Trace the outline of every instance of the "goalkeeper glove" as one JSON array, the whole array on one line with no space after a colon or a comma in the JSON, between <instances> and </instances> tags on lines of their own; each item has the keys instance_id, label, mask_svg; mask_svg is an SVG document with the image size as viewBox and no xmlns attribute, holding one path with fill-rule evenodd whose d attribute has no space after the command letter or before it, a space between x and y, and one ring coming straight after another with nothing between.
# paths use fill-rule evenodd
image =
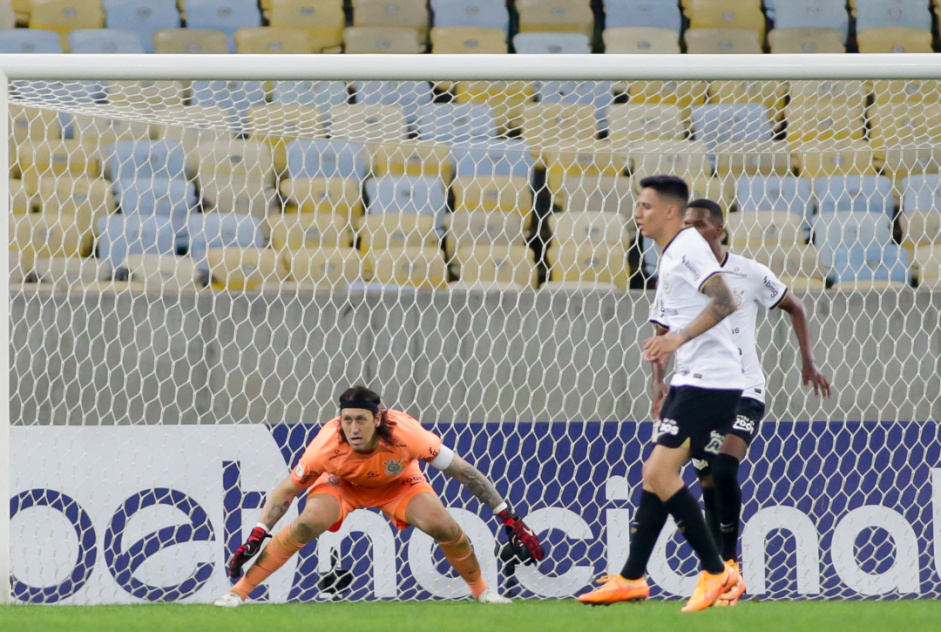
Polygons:
<instances>
[{"instance_id":1,"label":"goalkeeper glove","mask_svg":"<svg viewBox=\"0 0 941 632\"><path fill-rule=\"evenodd\" d=\"M508 507L500 511L497 515L505 526L510 546L517 558L525 564L531 564L542 559L545 554L537 536L523 521L523 520Z\"/></svg>"},{"instance_id":2,"label":"goalkeeper glove","mask_svg":"<svg viewBox=\"0 0 941 632\"><path fill-rule=\"evenodd\" d=\"M271 537L266 528L259 524L252 531L246 542L237 548L230 561L228 567L228 575L232 578L239 578L242 574L242 566L259 552L262 547L264 540Z\"/></svg>"}]
</instances>

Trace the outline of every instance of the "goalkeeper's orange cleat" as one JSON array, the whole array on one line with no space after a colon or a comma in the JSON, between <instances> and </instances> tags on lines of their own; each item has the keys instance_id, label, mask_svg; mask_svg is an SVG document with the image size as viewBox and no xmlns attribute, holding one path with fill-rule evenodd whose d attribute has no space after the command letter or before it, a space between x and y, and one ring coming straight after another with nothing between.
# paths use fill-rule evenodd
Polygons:
<instances>
[{"instance_id":1,"label":"goalkeeper's orange cleat","mask_svg":"<svg viewBox=\"0 0 941 632\"><path fill-rule=\"evenodd\" d=\"M579 602L591 605L608 605L616 602L642 600L649 596L649 587L645 579L631 580L626 579L620 575L606 575L598 579L597 583L602 584L600 587L588 593L578 596Z\"/></svg>"},{"instance_id":2,"label":"goalkeeper's orange cleat","mask_svg":"<svg viewBox=\"0 0 941 632\"><path fill-rule=\"evenodd\" d=\"M701 574L693 594L687 603L682 609L683 612L690 612L702 610L712 606L723 593L731 589L741 578L740 574L735 567L727 566L722 573L714 575L704 571Z\"/></svg>"},{"instance_id":3,"label":"goalkeeper's orange cleat","mask_svg":"<svg viewBox=\"0 0 941 632\"><path fill-rule=\"evenodd\" d=\"M733 587L723 593L715 603L716 606L736 606L739 600L746 590L746 586L744 581L741 577L741 572L739 564L732 560L730 560L725 563L727 567L733 568L739 572L740 578Z\"/></svg>"}]
</instances>

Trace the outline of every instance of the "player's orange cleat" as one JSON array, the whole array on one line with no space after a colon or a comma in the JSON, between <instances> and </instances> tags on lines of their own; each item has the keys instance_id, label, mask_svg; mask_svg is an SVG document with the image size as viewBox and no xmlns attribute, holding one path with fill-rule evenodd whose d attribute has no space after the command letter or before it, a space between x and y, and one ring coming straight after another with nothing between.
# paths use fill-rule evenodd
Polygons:
<instances>
[{"instance_id":1,"label":"player's orange cleat","mask_svg":"<svg viewBox=\"0 0 941 632\"><path fill-rule=\"evenodd\" d=\"M736 606L740 597L746 592L746 586L744 580L741 576L741 571L738 562L730 560L725 562L726 566L734 569L740 573L740 579L730 589L720 595L719 599L715 602L714 606Z\"/></svg>"},{"instance_id":2,"label":"player's orange cleat","mask_svg":"<svg viewBox=\"0 0 941 632\"><path fill-rule=\"evenodd\" d=\"M588 593L578 596L580 602L591 605L608 605L613 603L646 599L649 595L650 589L645 579L631 580L626 579L620 575L606 575L598 579L597 583L602 584L600 587Z\"/></svg>"},{"instance_id":3,"label":"player's orange cleat","mask_svg":"<svg viewBox=\"0 0 941 632\"><path fill-rule=\"evenodd\" d=\"M714 575L704 571L700 576L693 594L687 603L682 609L683 612L690 612L702 610L712 606L723 593L731 589L741 578L740 574L735 567L726 566L724 572Z\"/></svg>"}]
</instances>

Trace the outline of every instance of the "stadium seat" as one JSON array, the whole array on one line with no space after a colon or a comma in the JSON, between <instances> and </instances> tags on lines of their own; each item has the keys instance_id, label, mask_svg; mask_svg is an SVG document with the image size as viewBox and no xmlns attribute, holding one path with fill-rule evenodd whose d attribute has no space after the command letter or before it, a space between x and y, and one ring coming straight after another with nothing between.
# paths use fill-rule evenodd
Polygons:
<instances>
[{"instance_id":1,"label":"stadium seat","mask_svg":"<svg viewBox=\"0 0 941 632\"><path fill-rule=\"evenodd\" d=\"M426 0L353 0L353 26L362 26L404 27L411 28L421 33L427 31L429 24L429 17Z\"/></svg>"},{"instance_id":2,"label":"stadium seat","mask_svg":"<svg viewBox=\"0 0 941 632\"><path fill-rule=\"evenodd\" d=\"M941 80L897 80L877 80L872 82L872 92L875 104L921 102L930 102L938 99L941 92Z\"/></svg>"},{"instance_id":3,"label":"stadium seat","mask_svg":"<svg viewBox=\"0 0 941 632\"><path fill-rule=\"evenodd\" d=\"M815 215L813 225L813 242L820 252L821 264L825 267L833 267L837 250L860 246L866 248L873 246L882 247L890 243L892 228L889 216L873 213L825 212Z\"/></svg>"},{"instance_id":4,"label":"stadium seat","mask_svg":"<svg viewBox=\"0 0 941 632\"><path fill-rule=\"evenodd\" d=\"M456 144L451 147L451 154L454 164L455 177L495 176L519 176L529 182L535 166L528 146L520 140L504 139L468 144Z\"/></svg>"},{"instance_id":5,"label":"stadium seat","mask_svg":"<svg viewBox=\"0 0 941 632\"><path fill-rule=\"evenodd\" d=\"M196 263L190 257L182 256L151 254L133 254L127 256L123 266L128 272L128 279L131 283L143 285L143 289L163 292L170 291L196 291L199 287L198 281L200 277Z\"/></svg>"},{"instance_id":6,"label":"stadium seat","mask_svg":"<svg viewBox=\"0 0 941 632\"><path fill-rule=\"evenodd\" d=\"M792 213L803 219L810 219L814 206L813 181L789 175L783 176L741 176L736 183L736 207L741 214L760 211L784 211Z\"/></svg>"},{"instance_id":7,"label":"stadium seat","mask_svg":"<svg viewBox=\"0 0 941 632\"><path fill-rule=\"evenodd\" d=\"M609 137L613 140L628 140L632 141L656 139L682 139L687 137L689 130L689 122L690 110L673 104L647 103L634 104L633 103L612 105L608 110L607 115Z\"/></svg>"},{"instance_id":8,"label":"stadium seat","mask_svg":"<svg viewBox=\"0 0 941 632\"><path fill-rule=\"evenodd\" d=\"M186 231L189 237L189 256L203 269L208 265L207 256L209 249L226 247L249 248L260 248L264 246L264 240L259 220L254 217L229 213L194 213L188 219Z\"/></svg>"},{"instance_id":9,"label":"stadium seat","mask_svg":"<svg viewBox=\"0 0 941 632\"><path fill-rule=\"evenodd\" d=\"M447 209L447 197L443 181L436 178L405 176L388 176L366 180L365 187L368 205L367 214L388 213L418 213L432 216L435 220L435 227L443 232L443 217Z\"/></svg>"},{"instance_id":10,"label":"stadium seat","mask_svg":"<svg viewBox=\"0 0 941 632\"><path fill-rule=\"evenodd\" d=\"M787 141L793 145L810 144L814 146L831 146L833 141L858 140L864 137L865 92L861 82L846 81L803 82L795 81L790 84L790 101L784 110L787 123Z\"/></svg>"},{"instance_id":11,"label":"stadium seat","mask_svg":"<svg viewBox=\"0 0 941 632\"><path fill-rule=\"evenodd\" d=\"M804 243L803 218L798 214L787 211L754 211L744 212L728 213L726 219L726 228L728 232L730 246L735 251L746 248L754 248L758 245L764 244L770 247L779 246L789 246Z\"/></svg>"},{"instance_id":12,"label":"stadium seat","mask_svg":"<svg viewBox=\"0 0 941 632\"><path fill-rule=\"evenodd\" d=\"M365 267L370 274L372 282L384 285L408 287L420 289L437 289L445 287L447 275L445 263L438 248L415 248L411 247L401 250L372 250L365 256Z\"/></svg>"},{"instance_id":13,"label":"stadium seat","mask_svg":"<svg viewBox=\"0 0 941 632\"><path fill-rule=\"evenodd\" d=\"M905 212L900 217L901 230L906 240L906 244L922 245L929 244L941 244L941 209L936 208L929 210Z\"/></svg>"},{"instance_id":14,"label":"stadium seat","mask_svg":"<svg viewBox=\"0 0 941 632\"><path fill-rule=\"evenodd\" d=\"M338 214L320 213L288 213L269 220L271 246L277 250L297 250L303 248L322 248L351 247L353 238L349 218Z\"/></svg>"},{"instance_id":15,"label":"stadium seat","mask_svg":"<svg viewBox=\"0 0 941 632\"><path fill-rule=\"evenodd\" d=\"M16 13L12 4L11 0L2 0L0 3L0 30L12 29L16 28Z\"/></svg>"},{"instance_id":16,"label":"stadium seat","mask_svg":"<svg viewBox=\"0 0 941 632\"><path fill-rule=\"evenodd\" d=\"M366 157L361 144L334 140L320 140L300 139L287 142L289 177L293 179L304 178L330 178L349 179L359 184L366 177L367 169Z\"/></svg>"},{"instance_id":17,"label":"stadium seat","mask_svg":"<svg viewBox=\"0 0 941 632\"><path fill-rule=\"evenodd\" d=\"M565 178L584 179L586 187L601 184L597 178L603 176L618 177L625 173L630 163L630 159L619 143L606 140L585 141L569 148L546 152L543 157L546 168L546 183L549 189L557 198L558 203L563 203L558 198Z\"/></svg>"},{"instance_id":18,"label":"stadium seat","mask_svg":"<svg viewBox=\"0 0 941 632\"><path fill-rule=\"evenodd\" d=\"M232 213L244 215L250 215L261 220L266 220L277 205L278 192L274 186L258 186L256 178L245 176L230 176L200 182L199 201L204 212Z\"/></svg>"},{"instance_id":19,"label":"stadium seat","mask_svg":"<svg viewBox=\"0 0 941 632\"><path fill-rule=\"evenodd\" d=\"M543 33L553 32L572 33L579 33L591 38L594 31L594 16L589 0L516 0L516 7L519 18L519 32L524 33L530 32Z\"/></svg>"},{"instance_id":20,"label":"stadium seat","mask_svg":"<svg viewBox=\"0 0 941 632\"><path fill-rule=\"evenodd\" d=\"M546 255L549 266L549 283L545 284L546 289L572 287L579 287L605 289L612 286L622 290L627 289L630 271L627 262L626 250L622 244L601 244L580 246L574 245L559 247L553 246L548 249Z\"/></svg>"},{"instance_id":21,"label":"stadium seat","mask_svg":"<svg viewBox=\"0 0 941 632\"><path fill-rule=\"evenodd\" d=\"M704 81L635 81L628 85L629 103L635 104L642 103L656 103L673 104L685 108L706 103L708 96L708 83Z\"/></svg>"},{"instance_id":22,"label":"stadium seat","mask_svg":"<svg viewBox=\"0 0 941 632\"><path fill-rule=\"evenodd\" d=\"M416 213L392 213L368 214L364 219L363 224L358 233L360 250L364 253L373 250L403 249L409 247L422 247L436 248L439 243L439 236L435 229L435 221L433 217Z\"/></svg>"},{"instance_id":23,"label":"stadium seat","mask_svg":"<svg viewBox=\"0 0 941 632\"><path fill-rule=\"evenodd\" d=\"M347 103L349 96L347 85L345 81L278 81L273 83L272 102L285 105L297 105L313 107L322 112L326 112L333 106Z\"/></svg>"},{"instance_id":24,"label":"stadium seat","mask_svg":"<svg viewBox=\"0 0 941 632\"><path fill-rule=\"evenodd\" d=\"M919 289L933 290L941 288L941 245L922 245L915 248L913 258L914 266L918 272L919 282Z\"/></svg>"},{"instance_id":25,"label":"stadium seat","mask_svg":"<svg viewBox=\"0 0 941 632\"><path fill-rule=\"evenodd\" d=\"M700 141L711 150L721 143L735 142L742 143L758 143L771 141L773 130L768 115L768 111L763 105L755 103L732 103L730 104L713 104L693 107L691 118L694 138Z\"/></svg>"},{"instance_id":26,"label":"stadium seat","mask_svg":"<svg viewBox=\"0 0 941 632\"><path fill-rule=\"evenodd\" d=\"M456 212L446 215L445 249L449 260L453 258L458 250L483 244L524 246L525 242L524 227L529 220L520 213L498 213L482 210L469 210L455 209Z\"/></svg>"},{"instance_id":27,"label":"stadium seat","mask_svg":"<svg viewBox=\"0 0 941 632\"><path fill-rule=\"evenodd\" d=\"M794 291L823 290L826 285L825 271L821 265L819 252L814 245L796 245L788 246L761 244L757 244L751 247L742 248L737 251L740 255L754 259L768 266L789 289Z\"/></svg>"},{"instance_id":28,"label":"stadium seat","mask_svg":"<svg viewBox=\"0 0 941 632\"><path fill-rule=\"evenodd\" d=\"M229 52L227 33L219 30L188 28L175 28L156 31L153 35L155 52L159 54L220 54Z\"/></svg>"},{"instance_id":29,"label":"stadium seat","mask_svg":"<svg viewBox=\"0 0 941 632\"><path fill-rule=\"evenodd\" d=\"M14 146L26 141L60 140L62 136L62 130L58 115L55 111L42 109L11 103L9 107L10 126L9 130Z\"/></svg>"},{"instance_id":30,"label":"stadium seat","mask_svg":"<svg viewBox=\"0 0 941 632\"><path fill-rule=\"evenodd\" d=\"M489 211L516 212L522 215L528 215L533 209L533 194L528 181L522 177L488 175L490 176L475 176L456 178L451 186L454 197L454 210L472 211L483 210Z\"/></svg>"},{"instance_id":31,"label":"stadium seat","mask_svg":"<svg viewBox=\"0 0 941 632\"><path fill-rule=\"evenodd\" d=\"M932 17L927 3L923 0L892 0L888 3L884 0L856 0L854 12L856 16L856 24L857 34L873 28L903 28L924 30L930 33L932 29Z\"/></svg>"},{"instance_id":32,"label":"stadium seat","mask_svg":"<svg viewBox=\"0 0 941 632\"><path fill-rule=\"evenodd\" d=\"M27 191L22 181L18 179L9 179L10 203L10 212L13 214L25 214L35 212L39 204L36 200L36 193Z\"/></svg>"},{"instance_id":33,"label":"stadium seat","mask_svg":"<svg viewBox=\"0 0 941 632\"><path fill-rule=\"evenodd\" d=\"M395 54L411 54L424 52L424 48L419 35L415 29L404 27L380 27L361 26L346 28L344 32L345 53L374 54L386 53Z\"/></svg>"},{"instance_id":34,"label":"stadium seat","mask_svg":"<svg viewBox=\"0 0 941 632\"><path fill-rule=\"evenodd\" d=\"M619 27L615 28L607 28L603 31L602 36L605 47L605 52L611 54L677 54L681 52L678 32L668 29L653 27Z\"/></svg>"},{"instance_id":35,"label":"stadium seat","mask_svg":"<svg viewBox=\"0 0 941 632\"><path fill-rule=\"evenodd\" d=\"M526 246L514 245L481 244L462 248L456 252L452 261L459 270L459 280L449 285L453 288L486 289L488 288L508 290L533 288L536 281L536 268L533 251Z\"/></svg>"},{"instance_id":36,"label":"stadium seat","mask_svg":"<svg viewBox=\"0 0 941 632\"><path fill-rule=\"evenodd\" d=\"M873 28L857 33L857 39L860 53L933 53L932 38L932 32L919 29L915 29L896 27L887 27L883 28Z\"/></svg>"},{"instance_id":37,"label":"stadium seat","mask_svg":"<svg viewBox=\"0 0 941 632\"><path fill-rule=\"evenodd\" d=\"M101 160L97 153L89 152L81 140L57 140L53 141L27 141L16 146L16 165L19 169L24 186L30 191L37 191L41 177L68 175L74 177L81 176L98 177L101 173Z\"/></svg>"},{"instance_id":38,"label":"stadium seat","mask_svg":"<svg viewBox=\"0 0 941 632\"><path fill-rule=\"evenodd\" d=\"M516 53L527 54L588 54L592 51L588 36L581 33L529 32L522 32L514 36L512 41Z\"/></svg>"},{"instance_id":39,"label":"stadium seat","mask_svg":"<svg viewBox=\"0 0 941 632\"><path fill-rule=\"evenodd\" d=\"M584 105L592 105L597 109L602 110L610 106L614 100L612 84L606 81L544 81L536 83L536 96L539 101L549 103L566 103Z\"/></svg>"},{"instance_id":40,"label":"stadium seat","mask_svg":"<svg viewBox=\"0 0 941 632\"><path fill-rule=\"evenodd\" d=\"M768 32L768 41L771 53L778 54L827 53L845 53L844 36L841 30L826 28L776 28Z\"/></svg>"},{"instance_id":41,"label":"stadium seat","mask_svg":"<svg viewBox=\"0 0 941 632\"><path fill-rule=\"evenodd\" d=\"M775 9L774 23L775 29L831 29L838 30L841 34L841 43L848 37L849 23L849 17L844 0L788 0L779 4Z\"/></svg>"},{"instance_id":42,"label":"stadium seat","mask_svg":"<svg viewBox=\"0 0 941 632\"><path fill-rule=\"evenodd\" d=\"M363 143L381 143L406 139L408 132L408 127L404 108L398 105L364 104L335 105L329 112L329 131L332 138Z\"/></svg>"},{"instance_id":43,"label":"stadium seat","mask_svg":"<svg viewBox=\"0 0 941 632\"><path fill-rule=\"evenodd\" d=\"M252 107L247 114L247 122L250 135L257 140L265 142L271 149L275 173L280 174L286 170L287 156L287 143L292 139L302 137L307 138L326 137L326 131L322 112L313 106L273 103Z\"/></svg>"},{"instance_id":44,"label":"stadium seat","mask_svg":"<svg viewBox=\"0 0 941 632\"><path fill-rule=\"evenodd\" d=\"M734 200L734 182L733 178L718 176L702 176L695 178L691 178L689 182L690 194L690 199L697 199L706 198L714 201L727 213L731 210Z\"/></svg>"},{"instance_id":45,"label":"stadium seat","mask_svg":"<svg viewBox=\"0 0 941 632\"><path fill-rule=\"evenodd\" d=\"M185 180L156 177L125 182L117 193L119 206L125 215L158 216L168 218L177 237L177 244L183 246L187 243L185 230L188 217L196 208L196 196L194 184Z\"/></svg>"},{"instance_id":46,"label":"stadium seat","mask_svg":"<svg viewBox=\"0 0 941 632\"><path fill-rule=\"evenodd\" d=\"M158 30L179 28L181 24L180 17L176 4L173 0L103 0L102 4L104 9L107 29L122 29L137 32L145 52L150 53L156 52L152 36Z\"/></svg>"},{"instance_id":47,"label":"stadium seat","mask_svg":"<svg viewBox=\"0 0 941 632\"><path fill-rule=\"evenodd\" d=\"M237 47L234 35L239 28L261 26L261 14L255 0L183 0L183 10L185 14L188 28L213 29L221 31L227 35L229 52L237 52Z\"/></svg>"},{"instance_id":48,"label":"stadium seat","mask_svg":"<svg viewBox=\"0 0 941 632\"><path fill-rule=\"evenodd\" d=\"M65 129L72 138L85 141L91 146L103 147L119 140L150 140L150 124L144 121L125 119L115 119L85 114L73 114Z\"/></svg>"},{"instance_id":49,"label":"stadium seat","mask_svg":"<svg viewBox=\"0 0 941 632\"><path fill-rule=\"evenodd\" d=\"M144 54L144 47L139 34L135 31L131 31L112 28L104 28L102 29L80 29L72 31L67 35L71 53L100 54L132 53Z\"/></svg>"},{"instance_id":50,"label":"stadium seat","mask_svg":"<svg viewBox=\"0 0 941 632\"><path fill-rule=\"evenodd\" d=\"M355 102L370 105L382 105L400 107L405 115L406 121L409 125L415 124L421 110L431 105L434 98L433 90L430 84L424 81L366 81L353 83Z\"/></svg>"},{"instance_id":51,"label":"stadium seat","mask_svg":"<svg viewBox=\"0 0 941 632\"><path fill-rule=\"evenodd\" d=\"M245 182L241 186L254 190L258 190L273 186L276 178L273 155L270 147L266 142L255 140L217 140L200 143L195 149L197 160L197 178L203 190L213 185L216 189L239 180Z\"/></svg>"},{"instance_id":52,"label":"stadium seat","mask_svg":"<svg viewBox=\"0 0 941 632\"><path fill-rule=\"evenodd\" d=\"M868 291L887 289L899 289L909 286L910 274L907 252L895 244L890 245L854 246L838 249L834 252L833 267L835 279L834 289Z\"/></svg>"},{"instance_id":53,"label":"stadium seat","mask_svg":"<svg viewBox=\"0 0 941 632\"><path fill-rule=\"evenodd\" d=\"M351 283L362 281L363 273L363 262L358 252L352 248L303 248L296 251L283 251L282 256L290 269L290 278L301 288L324 289L343 289Z\"/></svg>"},{"instance_id":54,"label":"stadium seat","mask_svg":"<svg viewBox=\"0 0 941 632\"><path fill-rule=\"evenodd\" d=\"M264 82L258 81L232 81L218 80L204 81L200 80L192 82L192 89L191 104L196 105L209 105L240 112L244 112L257 105L263 105L266 101L266 91Z\"/></svg>"},{"instance_id":55,"label":"stadium seat","mask_svg":"<svg viewBox=\"0 0 941 632\"><path fill-rule=\"evenodd\" d=\"M266 285L279 287L288 274L286 265L274 250L263 248L247 248L228 247L224 248L211 248L207 253L210 283L211 287L216 290L239 291L253 291L263 289Z\"/></svg>"},{"instance_id":56,"label":"stadium seat","mask_svg":"<svg viewBox=\"0 0 941 632\"><path fill-rule=\"evenodd\" d=\"M531 147L536 155L549 151L563 148L577 142L593 140L597 134L597 121L594 107L581 105L557 103L526 103L523 108L522 137Z\"/></svg>"},{"instance_id":57,"label":"stadium seat","mask_svg":"<svg viewBox=\"0 0 941 632\"><path fill-rule=\"evenodd\" d=\"M614 28L635 27L663 29L673 31L674 40L681 29L682 23L682 16L677 3L664 2L660 0L605 0L604 5L606 31Z\"/></svg>"},{"instance_id":58,"label":"stadium seat","mask_svg":"<svg viewBox=\"0 0 941 632\"><path fill-rule=\"evenodd\" d=\"M563 212L620 213L627 217L631 216L635 207L635 197L631 178L617 175L574 175L563 177L558 190L554 192L554 202Z\"/></svg>"},{"instance_id":59,"label":"stadium seat","mask_svg":"<svg viewBox=\"0 0 941 632\"><path fill-rule=\"evenodd\" d=\"M420 139L451 144L479 142L497 135L496 125L489 107L483 104L470 103L458 104L449 103L445 104L431 104L420 107L417 123L418 135Z\"/></svg>"},{"instance_id":60,"label":"stadium seat","mask_svg":"<svg viewBox=\"0 0 941 632\"><path fill-rule=\"evenodd\" d=\"M708 154L708 150L701 142L693 140L656 140L646 141L640 146L638 153L632 153L633 173L633 178L635 185L639 186L640 180L647 176L668 173L682 174L686 178L694 178L712 175L713 167Z\"/></svg>"},{"instance_id":61,"label":"stadium seat","mask_svg":"<svg viewBox=\"0 0 941 632\"><path fill-rule=\"evenodd\" d=\"M185 152L183 144L178 142L162 140L149 141L119 140L107 151L106 173L110 179L116 182L122 182L153 178L185 178Z\"/></svg>"},{"instance_id":62,"label":"stadium seat","mask_svg":"<svg viewBox=\"0 0 941 632\"><path fill-rule=\"evenodd\" d=\"M500 135L509 135L518 131L521 126L522 114L525 103L531 100L534 91L532 83L524 81L460 81L453 84L457 103L484 103L491 108Z\"/></svg>"},{"instance_id":63,"label":"stadium seat","mask_svg":"<svg viewBox=\"0 0 941 632\"><path fill-rule=\"evenodd\" d=\"M854 141L838 141L829 146L823 146L811 150L794 152L794 161L799 173L803 177L812 179L824 176L837 175L861 175L874 176L878 172L874 163L875 153L867 142L863 140Z\"/></svg>"},{"instance_id":64,"label":"stadium seat","mask_svg":"<svg viewBox=\"0 0 941 632\"><path fill-rule=\"evenodd\" d=\"M62 53L63 49L60 35L54 30L42 30L38 28L30 28L28 29L12 29L0 31L0 53Z\"/></svg>"},{"instance_id":65,"label":"stadium seat","mask_svg":"<svg viewBox=\"0 0 941 632\"><path fill-rule=\"evenodd\" d=\"M384 144L378 146L374 149L372 157L371 170L374 175L378 177L388 175L396 176L400 175L437 177L446 182L450 182L453 169L450 148L447 144L430 141L416 140Z\"/></svg>"},{"instance_id":66,"label":"stadium seat","mask_svg":"<svg viewBox=\"0 0 941 632\"><path fill-rule=\"evenodd\" d=\"M54 215L42 213L30 213L9 216L11 248L21 252L31 263L39 258L58 257L77 257L86 256L91 252L94 236L91 223L79 222L77 217L68 215Z\"/></svg>"},{"instance_id":67,"label":"stadium seat","mask_svg":"<svg viewBox=\"0 0 941 632\"><path fill-rule=\"evenodd\" d=\"M757 30L734 28L690 28L684 34L688 54L762 54L761 35Z\"/></svg>"},{"instance_id":68,"label":"stadium seat","mask_svg":"<svg viewBox=\"0 0 941 632\"><path fill-rule=\"evenodd\" d=\"M589 246L623 244L627 243L630 236L627 223L622 213L609 213L592 211L553 213L548 216L548 223L552 236L552 247L557 248L574 247L578 248Z\"/></svg>"},{"instance_id":69,"label":"stadium seat","mask_svg":"<svg viewBox=\"0 0 941 632\"><path fill-rule=\"evenodd\" d=\"M77 285L93 284L105 279L107 272L99 261L93 258L84 258L75 256L67 257L57 256L55 257L40 257L35 260L33 271L38 283L49 285L56 290L67 290Z\"/></svg>"},{"instance_id":70,"label":"stadium seat","mask_svg":"<svg viewBox=\"0 0 941 632\"><path fill-rule=\"evenodd\" d=\"M104 14L100 0L43 0L39 3L34 0L29 20L29 28L50 30L59 33L62 47L67 51L68 43L66 37L71 31L82 29L98 29L104 27Z\"/></svg>"},{"instance_id":71,"label":"stadium seat","mask_svg":"<svg viewBox=\"0 0 941 632\"><path fill-rule=\"evenodd\" d=\"M708 87L709 102L716 104L743 104L747 103L763 105L768 111L769 118L775 121L783 117L785 101L787 94L787 84L783 82L759 81L712 81Z\"/></svg>"},{"instance_id":72,"label":"stadium seat","mask_svg":"<svg viewBox=\"0 0 941 632\"><path fill-rule=\"evenodd\" d=\"M825 213L843 211L868 212L879 213L889 216L894 215L895 205L892 182L887 176L871 176L850 175L846 176L826 176L814 180L814 193L817 200L818 213Z\"/></svg>"},{"instance_id":73,"label":"stadium seat","mask_svg":"<svg viewBox=\"0 0 941 632\"><path fill-rule=\"evenodd\" d=\"M309 45L312 52L341 52L343 43L346 19L342 3L335 0L272 0L268 15L270 27L284 27L305 29L309 36Z\"/></svg>"},{"instance_id":74,"label":"stadium seat","mask_svg":"<svg viewBox=\"0 0 941 632\"><path fill-rule=\"evenodd\" d=\"M307 177L295 179L285 179L280 184L280 193L285 202L285 212L318 213L335 213L348 218L361 216L363 211L363 203L360 193L359 180L347 177Z\"/></svg>"},{"instance_id":75,"label":"stadium seat","mask_svg":"<svg viewBox=\"0 0 941 632\"><path fill-rule=\"evenodd\" d=\"M247 54L305 54L313 52L310 42L309 33L304 29L288 27L246 27L235 30L234 37L238 53Z\"/></svg>"},{"instance_id":76,"label":"stadium seat","mask_svg":"<svg viewBox=\"0 0 941 632\"><path fill-rule=\"evenodd\" d=\"M729 175L736 177L743 175L788 175L793 167L790 149L786 142L773 140L758 143L752 142L731 142L719 143L713 148L716 173L721 179Z\"/></svg>"},{"instance_id":77,"label":"stadium seat","mask_svg":"<svg viewBox=\"0 0 941 632\"><path fill-rule=\"evenodd\" d=\"M493 29L499 29L503 31L504 41L509 31L509 14L507 10L505 0L431 0L431 7L435 28L446 27L469 27Z\"/></svg>"},{"instance_id":78,"label":"stadium seat","mask_svg":"<svg viewBox=\"0 0 941 632\"><path fill-rule=\"evenodd\" d=\"M168 217L136 214L132 215L115 214L99 218L96 225L98 237L97 242L98 258L106 264L109 270L115 270L124 264L128 255L135 254L154 254L173 255L176 251L176 235Z\"/></svg>"},{"instance_id":79,"label":"stadium seat","mask_svg":"<svg viewBox=\"0 0 941 632\"><path fill-rule=\"evenodd\" d=\"M941 175L934 173L908 176L902 180L902 199L900 220L903 227L903 232L907 240L915 244L941 244Z\"/></svg>"},{"instance_id":80,"label":"stadium seat","mask_svg":"<svg viewBox=\"0 0 941 632\"><path fill-rule=\"evenodd\" d=\"M686 12L689 17L691 29L731 29L748 30L756 32L761 39L764 35L765 27L765 18L758 3L742 2L729 2L729 0L690 0L687 5Z\"/></svg>"},{"instance_id":81,"label":"stadium seat","mask_svg":"<svg viewBox=\"0 0 941 632\"><path fill-rule=\"evenodd\" d=\"M435 54L504 54L508 52L507 37L505 30L494 28L455 26L435 26L430 33L432 47L431 52Z\"/></svg>"},{"instance_id":82,"label":"stadium seat","mask_svg":"<svg viewBox=\"0 0 941 632\"><path fill-rule=\"evenodd\" d=\"M941 102L936 99L921 101L913 101L902 103L876 103L869 109L870 131L870 141L872 146L877 149L892 145L908 146L935 145L941 142Z\"/></svg>"}]
</instances>

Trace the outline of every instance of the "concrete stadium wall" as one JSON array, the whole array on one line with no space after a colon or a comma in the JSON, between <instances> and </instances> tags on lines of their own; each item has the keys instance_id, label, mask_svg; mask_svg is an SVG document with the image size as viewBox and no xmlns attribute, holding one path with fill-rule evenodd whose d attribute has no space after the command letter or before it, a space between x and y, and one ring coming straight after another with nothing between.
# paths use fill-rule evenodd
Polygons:
<instances>
[{"instance_id":1,"label":"concrete stadium wall","mask_svg":"<svg viewBox=\"0 0 941 632\"><path fill-rule=\"evenodd\" d=\"M30 292L14 294L11 306L11 415L16 425L209 424L317 421L335 414L334 399L345 386L360 381L380 390L387 404L406 409L425 422L648 420L647 369L641 360L640 343L653 331L646 321L650 297L643 292L613 294L590 292L331 293L306 291L233 295L207 291L173 294ZM787 315L774 311L764 319L758 332L770 397L769 420L941 420L941 292L910 291L862 294L827 291L803 295L818 342L815 355L837 393L824 403L800 389L799 354Z\"/></svg>"}]
</instances>

